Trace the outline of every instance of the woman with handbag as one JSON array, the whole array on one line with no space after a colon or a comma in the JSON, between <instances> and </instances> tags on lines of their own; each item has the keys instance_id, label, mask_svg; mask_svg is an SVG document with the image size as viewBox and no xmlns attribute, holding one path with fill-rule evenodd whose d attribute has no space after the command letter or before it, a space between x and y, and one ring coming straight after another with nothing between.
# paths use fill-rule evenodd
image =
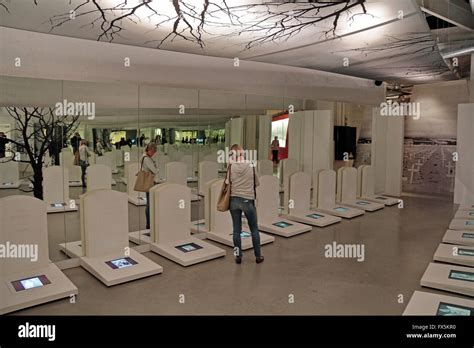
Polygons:
<instances>
[{"instance_id":1,"label":"woman with handbag","mask_svg":"<svg viewBox=\"0 0 474 348\"><path fill-rule=\"evenodd\" d=\"M142 173L144 177L148 176L148 178L154 177L152 183L148 184L140 184L146 186L147 186L136 191L146 192L146 206L145 210L146 220L146 229L150 229L150 202L149 189L152 187L149 187L159 182L159 178L158 176L159 170L155 161L153 157L157 151L157 147L155 143L151 142L146 146L145 151L141 159L141 165L139 177ZM137 179L137 183L142 180ZM146 177L143 181L147 181Z\"/></svg>"},{"instance_id":2,"label":"woman with handbag","mask_svg":"<svg viewBox=\"0 0 474 348\"><path fill-rule=\"evenodd\" d=\"M261 254L260 237L258 229L257 214L255 203L256 197L256 188L259 184L258 177L255 172L255 165L245 159L243 150L237 143L231 147L229 164L225 182L225 184L230 186L230 199L229 208L233 223L233 235L235 262L240 265L242 258L241 239L242 223L242 212L245 214L250 228L253 248L256 259L256 263L264 262L264 258Z\"/></svg>"},{"instance_id":3,"label":"woman with handbag","mask_svg":"<svg viewBox=\"0 0 474 348\"><path fill-rule=\"evenodd\" d=\"M84 188L86 187L86 183L85 179L87 167L89 166L89 158L91 155L91 153L87 145L87 140L83 139L80 142L79 151L78 149L80 168L81 166L81 173L82 187Z\"/></svg>"}]
</instances>

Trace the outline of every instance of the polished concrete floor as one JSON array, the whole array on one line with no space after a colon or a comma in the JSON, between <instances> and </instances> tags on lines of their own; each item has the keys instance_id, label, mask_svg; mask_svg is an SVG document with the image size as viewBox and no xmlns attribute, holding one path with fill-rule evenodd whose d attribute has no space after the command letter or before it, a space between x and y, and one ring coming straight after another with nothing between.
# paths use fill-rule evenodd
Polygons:
<instances>
[{"instance_id":1,"label":"polished concrete floor","mask_svg":"<svg viewBox=\"0 0 474 348\"><path fill-rule=\"evenodd\" d=\"M80 290L75 304L71 304L68 300L61 300L17 312L18 315L91 314L200 314L244 314L401 315L414 290L421 290L419 282L455 211L455 207L448 198L431 199L416 197L404 197L404 208L391 207L325 228L313 228L312 232L290 238L276 237L276 242L262 247L266 262L256 265L252 251L245 251L242 265L234 264L231 249L223 246L227 251L226 257L185 268L150 252L143 254L164 267L162 274L108 288L82 268L73 268L63 271ZM55 246L65 238L69 241L79 239L78 213L49 214L50 256L54 262L65 258ZM358 262L354 259L332 259L324 257L324 246L333 242L365 244L365 262ZM144 210L129 205L130 231L144 226ZM194 203L192 209L194 218L201 217L203 213L202 203ZM82 189L73 187L71 196L76 198ZM8 190L2 190L1 197L15 192ZM398 303L399 295L404 295L404 303ZM124 185L119 184L115 189L124 190Z\"/></svg>"}]
</instances>

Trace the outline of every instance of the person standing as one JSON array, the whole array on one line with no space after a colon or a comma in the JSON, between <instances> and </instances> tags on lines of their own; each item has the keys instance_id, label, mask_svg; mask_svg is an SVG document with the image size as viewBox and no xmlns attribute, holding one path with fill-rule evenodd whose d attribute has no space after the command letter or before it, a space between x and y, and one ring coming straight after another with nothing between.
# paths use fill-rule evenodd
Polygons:
<instances>
[{"instance_id":1,"label":"person standing","mask_svg":"<svg viewBox=\"0 0 474 348\"><path fill-rule=\"evenodd\" d=\"M9 141L6 136L4 132L0 132L0 158L4 158L6 153L6 144L10 142Z\"/></svg>"},{"instance_id":2,"label":"person standing","mask_svg":"<svg viewBox=\"0 0 474 348\"><path fill-rule=\"evenodd\" d=\"M139 139L140 148L141 146L142 148L144 143L145 137L146 136L142 133Z\"/></svg>"},{"instance_id":3,"label":"person standing","mask_svg":"<svg viewBox=\"0 0 474 348\"><path fill-rule=\"evenodd\" d=\"M89 159L91 155L91 153L87 145L87 140L84 139L80 141L79 152L80 165L82 174L81 177L82 183L82 187L85 188L86 187L86 183L85 178L87 168L89 165Z\"/></svg>"},{"instance_id":4,"label":"person standing","mask_svg":"<svg viewBox=\"0 0 474 348\"><path fill-rule=\"evenodd\" d=\"M154 142L150 142L146 147L143 155L141 161L141 166L142 170L154 174L154 180L155 184L159 182L159 177L158 175L159 171L158 167L154 158L153 158L157 151L157 147ZM146 206L145 210L146 220L146 229L150 229L150 197L149 192L146 192Z\"/></svg>"},{"instance_id":5,"label":"person standing","mask_svg":"<svg viewBox=\"0 0 474 348\"><path fill-rule=\"evenodd\" d=\"M81 143L81 138L78 132L76 132L72 138L70 140L71 145L73 150L73 154L76 154Z\"/></svg>"},{"instance_id":6,"label":"person standing","mask_svg":"<svg viewBox=\"0 0 474 348\"><path fill-rule=\"evenodd\" d=\"M96 145L96 149L95 151L98 156L103 156L104 150L102 143L100 139L97 139Z\"/></svg>"},{"instance_id":7,"label":"person standing","mask_svg":"<svg viewBox=\"0 0 474 348\"><path fill-rule=\"evenodd\" d=\"M256 205L255 207L256 193L256 186L259 186L258 176L255 171L255 165L251 162L245 159L243 150L238 144L234 144L231 148L230 155L229 168L225 179L227 184L230 184L230 212L233 224L233 237L235 261L239 265L242 260L241 235L242 229L242 213L244 213L250 228L254 254L256 258L256 263L264 262L264 258L261 254L260 237L258 227Z\"/></svg>"},{"instance_id":8,"label":"person standing","mask_svg":"<svg viewBox=\"0 0 474 348\"><path fill-rule=\"evenodd\" d=\"M280 149L279 141L277 136L275 136L274 139L271 144L272 160L275 167L278 163L279 161L279 147Z\"/></svg>"}]
</instances>

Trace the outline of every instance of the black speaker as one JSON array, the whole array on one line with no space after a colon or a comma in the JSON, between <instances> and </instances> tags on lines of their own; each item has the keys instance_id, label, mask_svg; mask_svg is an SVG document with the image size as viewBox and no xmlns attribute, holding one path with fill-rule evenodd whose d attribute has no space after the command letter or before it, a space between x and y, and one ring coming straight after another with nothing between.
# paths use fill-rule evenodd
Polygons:
<instances>
[{"instance_id":1,"label":"black speaker","mask_svg":"<svg viewBox=\"0 0 474 348\"><path fill-rule=\"evenodd\" d=\"M356 159L356 127L340 126L335 126L334 129L335 154L335 160L342 160L350 158L351 159ZM347 153L346 157L343 155Z\"/></svg>"}]
</instances>

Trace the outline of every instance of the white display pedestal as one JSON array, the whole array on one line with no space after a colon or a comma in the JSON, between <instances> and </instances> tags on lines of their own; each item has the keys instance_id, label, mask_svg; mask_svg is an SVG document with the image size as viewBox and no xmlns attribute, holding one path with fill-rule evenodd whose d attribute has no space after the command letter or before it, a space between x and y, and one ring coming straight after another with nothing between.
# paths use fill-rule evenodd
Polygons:
<instances>
[{"instance_id":1,"label":"white display pedestal","mask_svg":"<svg viewBox=\"0 0 474 348\"><path fill-rule=\"evenodd\" d=\"M198 191L199 195L204 196L207 191L207 184L212 180L218 178L218 166L217 162L205 161L199 162L198 178L199 176L198 185Z\"/></svg>"},{"instance_id":2,"label":"white display pedestal","mask_svg":"<svg viewBox=\"0 0 474 348\"><path fill-rule=\"evenodd\" d=\"M458 210L455 215L454 217L455 219L470 220L474 220L474 210Z\"/></svg>"},{"instance_id":3,"label":"white display pedestal","mask_svg":"<svg viewBox=\"0 0 474 348\"><path fill-rule=\"evenodd\" d=\"M288 206L289 213L285 216L290 220L299 222L313 226L320 227L324 227L341 221L341 218L327 214L320 210L313 210L310 208L311 194L311 177L307 174L303 172L296 172L291 175L288 182L288 201L282 204Z\"/></svg>"},{"instance_id":4,"label":"white display pedestal","mask_svg":"<svg viewBox=\"0 0 474 348\"><path fill-rule=\"evenodd\" d=\"M373 212L384 208L386 206L384 204L368 201L370 200L357 199L357 184L358 176L357 169L352 167L341 167L338 171L338 202L347 206L359 209L366 211Z\"/></svg>"},{"instance_id":5,"label":"white display pedestal","mask_svg":"<svg viewBox=\"0 0 474 348\"><path fill-rule=\"evenodd\" d=\"M165 167L166 175L166 183L173 183L185 186L187 186L188 179L187 174L187 165L182 162L168 162ZM191 193L191 201L199 201L200 197L195 193Z\"/></svg>"},{"instance_id":6,"label":"white display pedestal","mask_svg":"<svg viewBox=\"0 0 474 348\"><path fill-rule=\"evenodd\" d=\"M449 227L449 229L454 230L467 230L474 231L474 220L468 219L453 219L450 224Z\"/></svg>"},{"instance_id":7,"label":"white display pedestal","mask_svg":"<svg viewBox=\"0 0 474 348\"><path fill-rule=\"evenodd\" d=\"M278 178L272 175L264 175L259 178L260 185L256 188L257 194L257 213L259 230L285 237L290 237L313 230L310 226L282 218L279 214L279 182Z\"/></svg>"},{"instance_id":8,"label":"white display pedestal","mask_svg":"<svg viewBox=\"0 0 474 348\"><path fill-rule=\"evenodd\" d=\"M6 161L0 161L0 189L16 189L20 187L21 183L19 176L19 163L11 160Z\"/></svg>"},{"instance_id":9,"label":"white display pedestal","mask_svg":"<svg viewBox=\"0 0 474 348\"><path fill-rule=\"evenodd\" d=\"M187 186L169 183L165 183L154 187L150 191L150 213L151 220L150 247L152 251L173 261L183 266L187 266L225 256L225 251L213 245L191 235L190 231L191 209L190 197L191 193Z\"/></svg>"},{"instance_id":10,"label":"white display pedestal","mask_svg":"<svg viewBox=\"0 0 474 348\"><path fill-rule=\"evenodd\" d=\"M87 167L87 191L90 191L100 189L112 189L112 173L109 166L99 164L98 164Z\"/></svg>"},{"instance_id":11,"label":"white display pedestal","mask_svg":"<svg viewBox=\"0 0 474 348\"><path fill-rule=\"evenodd\" d=\"M443 238L443 243L455 244L460 245L474 246L474 231L452 230L447 230Z\"/></svg>"},{"instance_id":12,"label":"white display pedestal","mask_svg":"<svg viewBox=\"0 0 474 348\"><path fill-rule=\"evenodd\" d=\"M436 294L418 291L415 291L410 300L403 314L404 315L429 316L444 315L465 315L472 316L474 312L474 301L457 297Z\"/></svg>"},{"instance_id":13,"label":"white display pedestal","mask_svg":"<svg viewBox=\"0 0 474 348\"><path fill-rule=\"evenodd\" d=\"M69 181L68 170L66 167L58 166L43 167L43 197L44 201L47 205L47 213L59 213L73 211L78 211L77 205L75 200L70 199L69 194Z\"/></svg>"},{"instance_id":14,"label":"white display pedestal","mask_svg":"<svg viewBox=\"0 0 474 348\"><path fill-rule=\"evenodd\" d=\"M113 153L111 152L107 152L102 156L98 156L96 159L96 164L100 164L108 166L111 170L113 175L118 173L117 165L116 167L115 161L115 157Z\"/></svg>"},{"instance_id":15,"label":"white display pedestal","mask_svg":"<svg viewBox=\"0 0 474 348\"><path fill-rule=\"evenodd\" d=\"M383 194L375 194L375 181L374 176L373 167L369 165L363 165L358 167L358 185L357 196L358 198L382 204L386 206L393 206L399 203L398 199L382 195Z\"/></svg>"},{"instance_id":16,"label":"white display pedestal","mask_svg":"<svg viewBox=\"0 0 474 348\"><path fill-rule=\"evenodd\" d=\"M166 181L166 164L170 162L170 160L169 156L160 154L157 158L157 164L159 171L158 176L159 174L159 179L162 181Z\"/></svg>"},{"instance_id":17,"label":"white display pedestal","mask_svg":"<svg viewBox=\"0 0 474 348\"><path fill-rule=\"evenodd\" d=\"M433 260L437 261L466 266L474 267L474 247L470 246L446 244L440 243L434 255Z\"/></svg>"},{"instance_id":18,"label":"white display pedestal","mask_svg":"<svg viewBox=\"0 0 474 348\"><path fill-rule=\"evenodd\" d=\"M77 165L74 165L74 154L70 151L60 151L60 166L68 170L69 179L69 187L78 187L82 186L82 182L81 177L82 173L81 171L81 167Z\"/></svg>"},{"instance_id":19,"label":"white display pedestal","mask_svg":"<svg viewBox=\"0 0 474 348\"><path fill-rule=\"evenodd\" d=\"M7 257L3 259L0 269L0 284L1 290L0 315L63 298L67 298L78 294L78 289L60 270L57 266L49 261L48 236L46 209L46 204L42 201L32 197L24 196L9 196L0 199L0 243L4 245L20 246L27 247L30 253L29 257L20 258L14 257Z\"/></svg>"},{"instance_id":20,"label":"white display pedestal","mask_svg":"<svg viewBox=\"0 0 474 348\"><path fill-rule=\"evenodd\" d=\"M217 210L217 201L223 183L223 179L214 179L209 185L209 191L207 195L205 195L205 205L209 206L204 209L209 209L209 214L207 214L208 221L206 221L209 231L207 234L207 238L222 244L233 247L233 231L231 215L229 211L221 212ZM246 224L242 223L242 231L245 236L242 236L242 250L245 250L253 248L249 228ZM260 241L261 245L273 242L276 238L260 232Z\"/></svg>"},{"instance_id":21,"label":"white display pedestal","mask_svg":"<svg viewBox=\"0 0 474 348\"><path fill-rule=\"evenodd\" d=\"M187 182L196 182L199 180L198 179L195 174L195 169L193 161L193 156L191 155L185 155L178 161L184 163L186 166L186 176Z\"/></svg>"},{"instance_id":22,"label":"white display pedestal","mask_svg":"<svg viewBox=\"0 0 474 348\"><path fill-rule=\"evenodd\" d=\"M318 182L313 184L313 195L317 195L317 209L328 214L350 219L365 214L364 210L355 208L342 204L336 204L336 172L333 170L322 170L317 174Z\"/></svg>"},{"instance_id":23,"label":"white display pedestal","mask_svg":"<svg viewBox=\"0 0 474 348\"><path fill-rule=\"evenodd\" d=\"M299 171L298 165L298 161L296 159L288 158L280 161L281 169L280 180L281 188L281 192L284 192L285 196L284 197L284 201L288 202L289 196L288 198L289 179L291 175Z\"/></svg>"},{"instance_id":24,"label":"white display pedestal","mask_svg":"<svg viewBox=\"0 0 474 348\"><path fill-rule=\"evenodd\" d=\"M82 247L84 255L81 259L81 266L91 273L106 285L110 286L137 279L161 273L163 268L129 247L128 242L128 214L127 195L118 191L108 190L96 190L84 194L81 198L81 233Z\"/></svg>"},{"instance_id":25,"label":"white display pedestal","mask_svg":"<svg viewBox=\"0 0 474 348\"><path fill-rule=\"evenodd\" d=\"M258 160L257 163L257 171L260 176L269 175L269 176L273 176L273 162L269 160L265 159L263 160Z\"/></svg>"},{"instance_id":26,"label":"white display pedestal","mask_svg":"<svg viewBox=\"0 0 474 348\"><path fill-rule=\"evenodd\" d=\"M128 183L128 174L129 168L138 169L140 165L138 162L125 162L123 172L123 177L120 178L120 180L123 184L127 185Z\"/></svg>"},{"instance_id":27,"label":"white display pedestal","mask_svg":"<svg viewBox=\"0 0 474 348\"><path fill-rule=\"evenodd\" d=\"M422 277L420 283L421 286L451 292L457 293L470 296L474 296L474 282L467 280L462 280L458 277L472 277L473 269L469 267L442 264L438 263L430 263Z\"/></svg>"}]
</instances>

